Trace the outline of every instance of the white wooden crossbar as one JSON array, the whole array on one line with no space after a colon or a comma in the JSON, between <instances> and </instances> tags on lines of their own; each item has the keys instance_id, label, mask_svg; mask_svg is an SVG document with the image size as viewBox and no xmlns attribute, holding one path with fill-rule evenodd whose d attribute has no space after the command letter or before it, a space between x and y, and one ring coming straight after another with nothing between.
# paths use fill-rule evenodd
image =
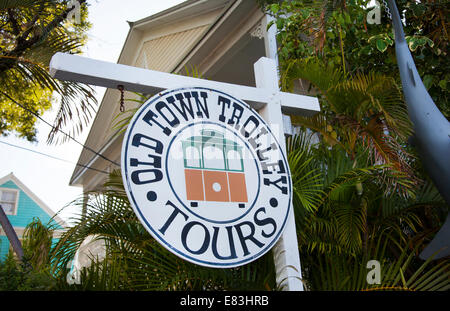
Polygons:
<instances>
[{"instance_id":1,"label":"white wooden crossbar","mask_svg":"<svg viewBox=\"0 0 450 311\"><path fill-rule=\"evenodd\" d=\"M258 110L268 102L272 102L274 97L277 97L281 103L282 112L290 114L308 116L312 115L320 111L319 103L317 98L313 97L269 90L260 88L227 83L208 80L167 73L92 59L76 55L61 53L56 53L52 58L50 65L50 73L52 77L62 80L80 82L87 84L116 89L118 85L123 85L125 90L138 92L146 94L155 94L161 90L195 86L220 90L247 102L253 108Z\"/></svg>"}]
</instances>

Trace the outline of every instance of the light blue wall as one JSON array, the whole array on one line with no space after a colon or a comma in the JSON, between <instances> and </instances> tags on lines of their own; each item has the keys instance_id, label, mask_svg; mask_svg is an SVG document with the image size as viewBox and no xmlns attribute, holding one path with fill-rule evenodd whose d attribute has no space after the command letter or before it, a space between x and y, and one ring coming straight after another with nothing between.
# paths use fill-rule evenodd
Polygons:
<instances>
[{"instance_id":1,"label":"light blue wall","mask_svg":"<svg viewBox=\"0 0 450 311\"><path fill-rule=\"evenodd\" d=\"M0 235L0 260L1 262L8 253L9 249L9 241L6 236Z\"/></svg>"},{"instance_id":2,"label":"light blue wall","mask_svg":"<svg viewBox=\"0 0 450 311\"><path fill-rule=\"evenodd\" d=\"M4 188L19 189L19 195L17 205L17 210L16 215L7 215L10 222L13 227L19 227L24 228L35 218L39 218L44 225L47 225L51 218L44 210L23 191L12 181L8 181L0 186L0 188ZM2 261L8 253L9 249L9 241L6 236L0 234L0 261ZM62 229L62 227L58 224L52 220L52 224L55 225L55 229ZM55 242L56 238L52 241Z\"/></svg>"}]
</instances>

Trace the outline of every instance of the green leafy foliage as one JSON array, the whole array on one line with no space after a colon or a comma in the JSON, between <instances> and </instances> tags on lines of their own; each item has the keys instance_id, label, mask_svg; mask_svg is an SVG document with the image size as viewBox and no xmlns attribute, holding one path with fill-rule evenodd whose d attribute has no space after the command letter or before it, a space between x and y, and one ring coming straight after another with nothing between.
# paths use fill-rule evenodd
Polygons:
<instances>
[{"instance_id":1,"label":"green leafy foliage","mask_svg":"<svg viewBox=\"0 0 450 311\"><path fill-rule=\"evenodd\" d=\"M449 274L449 262L443 261L437 264L433 265L431 259L417 265L414 263L415 251L419 246L418 244L415 249L404 247L399 249L399 258L394 260L388 256L389 243L393 242L389 236L381 236L369 249L368 253L362 256L356 257L346 257L333 255L325 258L319 257L315 262L311 262L311 268L322 272L320 273L311 273L308 285L318 290L375 291L430 291L434 290L445 291L449 289L450 285L448 278ZM367 277L370 267L366 264L373 260L380 262L380 283L368 284Z\"/></svg>"},{"instance_id":2,"label":"green leafy foliage","mask_svg":"<svg viewBox=\"0 0 450 311\"><path fill-rule=\"evenodd\" d=\"M445 218L447 207L433 186L416 175L417 162L404 143L411 132L411 128L399 88L392 77L374 72L353 74L324 61L318 56L305 59L290 59L282 63L282 85L285 90L292 90L300 79L307 84L308 91L319 97L322 112L310 118L294 117L293 123L302 126L301 134L287 139L288 159L293 181L293 197L299 246L302 263L303 282L308 290L445 290L448 286L448 261L422 263L416 256L418 249L427 243ZM59 267L66 267L85 238L94 235L106 242L107 257L100 261L94 259L92 265L81 272L80 284L68 285L63 281L59 283L60 288L76 290L97 289L114 290L220 290L277 289L272 255L268 254L255 262L239 268L219 270L200 267L179 259L156 242L139 223L129 204L119 172L112 172L102 194L92 194L88 202L86 215L78 218L75 226L64 235L55 249L54 257ZM367 262L373 259L379 260L382 265L382 283L371 286L367 282ZM125 129L136 109L132 108L118 116L114 122L118 134ZM68 268L57 270L58 280L64 280ZM131 100L139 107L143 99ZM83 205L80 200L73 205Z\"/></svg>"},{"instance_id":3,"label":"green leafy foliage","mask_svg":"<svg viewBox=\"0 0 450 311\"><path fill-rule=\"evenodd\" d=\"M369 0L345 0L341 1L315 0L274 1L268 0L260 2L267 12L275 17L275 21L268 26L277 28L280 60L281 63L295 59L307 59L313 57L319 58L323 63L332 67L341 67L342 71L354 74L358 72L366 74L373 71L392 77L399 82L399 75L395 57L394 42L394 37L391 23L383 7L381 7L381 24L368 24L366 20L368 14L371 9ZM450 62L448 54L450 15L450 3L444 0L434 1L428 1L396 0L397 6L404 16L404 28L407 40L419 72L426 85L431 96L436 104L446 117L450 117L449 92L448 86L450 81Z\"/></svg>"},{"instance_id":4,"label":"green leafy foliage","mask_svg":"<svg viewBox=\"0 0 450 311\"><path fill-rule=\"evenodd\" d=\"M110 188L100 195L92 194L88 202L87 214L75 220L75 225L64 234L55 248L53 255L55 266L61 268L54 270L60 280L64 280L69 271L70 263L82 242L89 236L95 235L106 243L106 258L101 261L95 261L92 265L81 272L80 284L69 285L63 281L59 283L60 289L77 290L208 290L261 290L274 288L274 266L270 254L265 256L253 263L245 266L231 269L218 269L201 267L182 260L170 252L153 239L143 227L135 215L125 194L120 173L116 171L111 174L109 182L105 185ZM81 199L74 202L72 206L83 204Z\"/></svg>"},{"instance_id":5,"label":"green leafy foliage","mask_svg":"<svg viewBox=\"0 0 450 311\"><path fill-rule=\"evenodd\" d=\"M20 262L11 250L3 262L0 262L0 290L16 290L21 291L40 290L38 291L55 289L56 284L56 280L51 273L51 255L53 230L51 225L49 226L44 225L39 219L36 218L26 226L23 237L22 244L24 255Z\"/></svg>"},{"instance_id":6,"label":"green leafy foliage","mask_svg":"<svg viewBox=\"0 0 450 311\"><path fill-rule=\"evenodd\" d=\"M447 290L449 286L449 259L423 262L416 256L431 239L433 234L443 223L447 210L446 204L429 181L415 191L414 196L404 197L400 191L392 191L391 182L396 182L408 188L412 187L407 175L382 165L368 165L368 154L361 151L354 162L340 144L330 145L319 139L317 132L305 131L300 135L288 140L289 158L294 160L296 154L309 153L308 165L310 170L315 172L316 176L310 181L316 195L306 206L299 200L294 199L294 207L302 268L303 280L308 290ZM381 284L369 284L366 279L368 271L366 264L371 260L378 260L381 264Z\"/></svg>"},{"instance_id":7,"label":"green leafy foliage","mask_svg":"<svg viewBox=\"0 0 450 311\"><path fill-rule=\"evenodd\" d=\"M448 207L432 184L424 175L420 163L406 144L411 128L397 81L392 35L388 24L365 25L366 1L261 1L269 4L268 10L278 18L274 23L279 31L282 76L281 83L284 90L300 89L319 98L322 112L310 118L296 117L291 120L302 129L297 135L286 140L289 165L293 181L293 202L304 284L307 290L449 290L450 259L421 261L417 255L441 226L448 212ZM231 269L211 269L194 265L175 256L154 240L140 224L129 203L119 170L110 174L104 190L73 202L70 206L86 207L86 213L75 218L74 225L65 232L56 246L51 248L47 256L30 257L34 266L51 267L51 279L42 279L43 288L77 290L277 290L272 254L268 254L248 265ZM428 65L437 60L436 74L427 72L424 76L425 83L433 93L437 79L442 90L448 86L447 80L435 77L440 75L437 65L447 66L442 58L448 39L434 36L446 32L446 15L438 15L447 10L447 5L436 1L427 7L424 3L399 0L402 9L406 5L412 12L414 21L407 20L408 41L417 58L419 53L436 53L425 61ZM67 278L73 258L83 241L93 236L105 243L105 259L92 258L92 264L80 271L80 283L68 285ZM0 267L0 285L17 288L24 271L9 264ZM48 250L48 236L39 224L34 224L30 230L37 239L26 243L33 249ZM367 264L371 259L380 262L381 276L379 284L369 284L367 280L368 269ZM135 111L134 107L114 120L118 135L124 130ZM11 284L1 283L4 270L12 280ZM436 25L435 21L444 22L443 27ZM134 103L140 105L144 99L137 99ZM445 91L433 96L446 96ZM420 20L422 27L414 28ZM437 14L429 16L430 9Z\"/></svg>"},{"instance_id":8,"label":"green leafy foliage","mask_svg":"<svg viewBox=\"0 0 450 311\"><path fill-rule=\"evenodd\" d=\"M390 186L385 181L387 175L409 188L408 176L382 165L367 165L367 153L358 153L357 166L338 143L333 146L320 142L316 133L307 131L287 140L289 162L293 177L294 205L302 264L303 282L309 290L446 290L448 286L449 267L448 260L421 262L416 256L418 248L429 241L430 235L421 213L425 207L446 209L445 205L435 189L428 183L416 193L415 197L406 198L396 192L390 194L382 190ZM57 281L56 289L73 290L254 290L277 289L272 254L268 254L248 265L231 269L214 269L201 267L185 261L172 254L149 235L140 223L130 206L119 171L114 171L110 176L103 192L90 194L85 214L74 219L75 225L67 230L52 252L53 272ZM95 236L106 243L106 255L104 259L92 258L92 264L81 271L79 282L70 286L66 281L72 259L81 244L88 236ZM381 284L369 285L366 280L368 260L379 260L382 265ZM84 197L71 203L70 207L84 205ZM432 228L437 228L444 217L444 212Z\"/></svg>"},{"instance_id":9,"label":"green leafy foliage","mask_svg":"<svg viewBox=\"0 0 450 311\"><path fill-rule=\"evenodd\" d=\"M28 261L18 262L11 251L4 261L0 263L0 291L30 291L34 290L38 291L49 290L53 289L55 285L55 280L45 271L40 270L40 271L33 269Z\"/></svg>"},{"instance_id":10,"label":"green leafy foliage","mask_svg":"<svg viewBox=\"0 0 450 311\"><path fill-rule=\"evenodd\" d=\"M393 79L380 74L370 73L366 75L357 74L353 77L329 66L324 66L320 60L309 59L311 60L294 60L286 62L283 72L282 81L283 88L289 90L293 88L293 83L300 79L307 82L321 100L321 112L312 118L292 116L293 123L308 128L321 135L325 143L333 147L336 145L342 148L355 165L359 163L357 159L359 152L367 155L366 161L371 164L385 164L409 176L413 183L416 179L409 162L415 159L404 146L404 142L411 133L411 127L401 93ZM392 183L392 187L397 185L407 192L407 188L397 183ZM387 179L386 183L393 181Z\"/></svg>"},{"instance_id":11,"label":"green leafy foliage","mask_svg":"<svg viewBox=\"0 0 450 311\"><path fill-rule=\"evenodd\" d=\"M321 112L312 117L291 116L292 122L301 127L300 135L288 140L289 160L309 154L302 162L308 165L306 172L313 172L315 177L309 187L315 189L315 196L306 204L294 198L294 204L304 281L309 290L446 290L448 286L449 267L447 259L437 262L423 262L416 256L444 221L448 208L431 183L424 175L412 150L408 147L406 140L412 132L400 89L393 77L372 70L366 73L351 72L350 68L328 62L322 55L310 55L304 58L289 58L282 61L281 87L287 91L298 90L319 97ZM366 279L367 271L366 264L371 259L379 260L383 269L381 283L371 286ZM290 167L295 181L298 164L290 160ZM378 36L371 40L387 40L383 49L393 43L388 37ZM422 276L416 284L418 275ZM306 173L300 170L299 175Z\"/></svg>"},{"instance_id":12,"label":"green leafy foliage","mask_svg":"<svg viewBox=\"0 0 450 311\"><path fill-rule=\"evenodd\" d=\"M51 226L47 226L43 225L40 219L34 218L32 222L27 225L26 229L22 238L22 243L24 250L24 255L35 270L44 270L49 267L51 258L50 259L50 254L52 246L52 242L54 230Z\"/></svg>"},{"instance_id":13,"label":"green leafy foliage","mask_svg":"<svg viewBox=\"0 0 450 311\"><path fill-rule=\"evenodd\" d=\"M58 98L61 106L56 110L55 128L50 132L48 142L59 141L58 129L68 127L71 135L78 134L88 123L94 111L96 100L92 93L92 88L82 84L55 80L49 75L48 70L50 59L56 52L79 53L87 38L86 33L90 26L87 20L87 10L85 5L81 6L80 23L73 23L66 19L71 10L67 1L41 0L37 1L10 1L2 2L0 9L0 118L1 122L0 134L7 135L13 132L31 141L36 140L36 116L40 116L52 107ZM81 5L87 1L80 0ZM67 139L65 135L62 140Z\"/></svg>"}]
</instances>

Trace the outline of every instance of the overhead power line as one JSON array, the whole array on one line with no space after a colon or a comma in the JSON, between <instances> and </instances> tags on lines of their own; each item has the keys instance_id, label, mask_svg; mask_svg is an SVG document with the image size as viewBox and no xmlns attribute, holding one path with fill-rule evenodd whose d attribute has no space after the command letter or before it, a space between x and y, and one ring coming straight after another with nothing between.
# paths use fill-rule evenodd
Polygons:
<instances>
[{"instance_id":1,"label":"overhead power line","mask_svg":"<svg viewBox=\"0 0 450 311\"><path fill-rule=\"evenodd\" d=\"M13 144L3 141L0 140L0 143L13 147L21 149L38 154L44 156L57 160L72 164L88 169L102 173L106 174L110 174L108 172L97 169L90 167L64 159L57 157L41 152L24 147Z\"/></svg>"},{"instance_id":2,"label":"overhead power line","mask_svg":"<svg viewBox=\"0 0 450 311\"><path fill-rule=\"evenodd\" d=\"M12 102L28 112L32 114L53 129L58 131L81 146L86 149L90 151L103 159L115 165L120 166L117 162L113 161L89 147L80 142L74 138L70 135L58 128L57 128L45 120L38 114L19 103L6 93L5 94L2 90L1 92L2 94L12 101Z\"/></svg>"}]
</instances>

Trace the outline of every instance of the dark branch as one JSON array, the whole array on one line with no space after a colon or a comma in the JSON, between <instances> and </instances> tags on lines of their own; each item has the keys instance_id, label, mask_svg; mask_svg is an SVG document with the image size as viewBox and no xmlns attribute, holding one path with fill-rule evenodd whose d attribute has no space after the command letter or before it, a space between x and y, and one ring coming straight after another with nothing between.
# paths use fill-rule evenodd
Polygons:
<instances>
[{"instance_id":1,"label":"dark branch","mask_svg":"<svg viewBox=\"0 0 450 311\"><path fill-rule=\"evenodd\" d=\"M17 22L16 18L15 18L13 10L9 8L8 10L7 8L8 17L11 23L13 30L13 34L17 36L19 35L20 31L20 29Z\"/></svg>"},{"instance_id":2,"label":"dark branch","mask_svg":"<svg viewBox=\"0 0 450 311\"><path fill-rule=\"evenodd\" d=\"M28 39L27 38L33 29L33 25L28 28L22 35L17 38L17 44L15 48L4 55L5 56L16 58L22 56L25 51L30 48L35 44L42 40L65 19L76 7L67 8L62 12L58 15L39 32L35 34L35 35ZM0 69L0 74L5 71L8 70L14 66L15 62L10 61L3 64ZM86 3L88 0L78 0L80 6ZM36 23L38 15L32 19L33 24Z\"/></svg>"}]
</instances>

